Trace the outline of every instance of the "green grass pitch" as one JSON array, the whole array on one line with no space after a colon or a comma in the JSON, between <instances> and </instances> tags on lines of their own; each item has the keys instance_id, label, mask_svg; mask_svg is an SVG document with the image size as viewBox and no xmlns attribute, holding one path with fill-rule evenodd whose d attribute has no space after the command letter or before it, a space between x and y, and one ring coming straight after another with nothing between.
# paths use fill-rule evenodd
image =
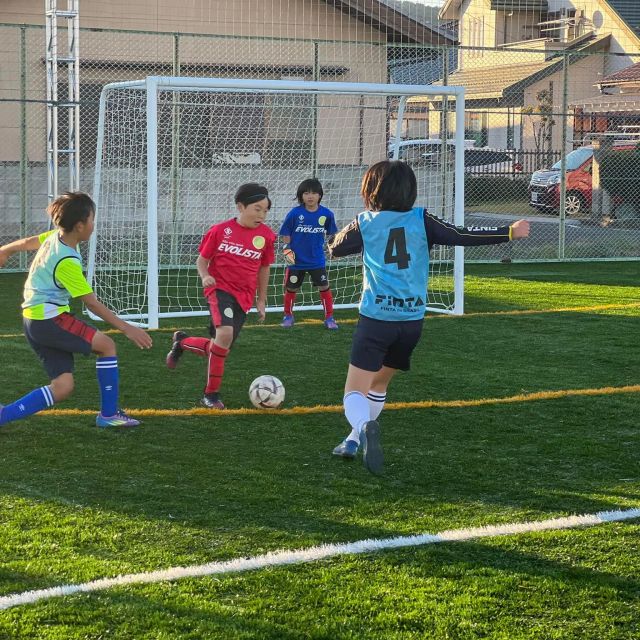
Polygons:
<instances>
[{"instance_id":1,"label":"green grass pitch","mask_svg":"<svg viewBox=\"0 0 640 640\"><path fill-rule=\"evenodd\" d=\"M335 410L295 414L189 415L203 387L204 362L187 353L175 372L163 365L175 320L154 333L154 349L143 354L117 334L124 408L175 410L175 415L148 415L135 430L96 430L91 414L38 416L0 428L0 596L125 574L260 555L270 551L544 519L640 506L640 366L640 268L638 263L475 265L467 267L465 318L429 317L410 373L399 376L389 393L389 403L436 401L434 406L410 409L393 406L381 418L387 472L380 478L369 475L358 460L350 464L329 455L348 430L343 416ZM640 639L640 520L584 528L530 533L340 557L306 564L124 587L45 600L0 611L0 639L343 639ZM251 380L263 372L278 376L286 386L286 408L340 405L355 312L338 312L341 329L331 334L318 323L319 313L302 314L292 331L281 330L275 313L260 327L251 316L227 363L222 397L230 408L249 407L247 392ZM47 380L22 335L19 313L21 274L0 274L0 401L6 404ZM95 410L99 404L93 358L77 359L76 392L60 409ZM528 398L530 393L595 389L594 394ZM196 335L206 335L202 318L183 323ZM497 402L523 394L519 402Z\"/></svg>"}]
</instances>

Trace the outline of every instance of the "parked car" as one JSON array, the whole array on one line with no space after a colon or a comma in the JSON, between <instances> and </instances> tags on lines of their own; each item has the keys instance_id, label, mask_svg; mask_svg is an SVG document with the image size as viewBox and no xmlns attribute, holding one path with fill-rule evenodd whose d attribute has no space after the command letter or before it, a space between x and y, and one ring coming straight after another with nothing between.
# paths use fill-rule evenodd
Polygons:
<instances>
[{"instance_id":1,"label":"parked car","mask_svg":"<svg viewBox=\"0 0 640 640\"><path fill-rule=\"evenodd\" d=\"M437 138L431 138L427 139L415 139L401 140L397 142L394 140L389 141L388 154L389 159L393 158L396 148L398 148L398 159L406 162L410 164L426 164L435 163L440 156L442 149L442 140ZM474 140L465 140L465 147L473 146ZM455 142L451 139L446 143L453 148Z\"/></svg>"},{"instance_id":2,"label":"parked car","mask_svg":"<svg viewBox=\"0 0 640 640\"><path fill-rule=\"evenodd\" d=\"M211 160L213 165L257 165L261 164L262 160L260 153L254 152L219 152L217 153L213 153Z\"/></svg>"},{"instance_id":3,"label":"parked car","mask_svg":"<svg viewBox=\"0 0 640 640\"><path fill-rule=\"evenodd\" d=\"M592 178L593 146L584 146L569 153L566 157L566 187L565 212L567 216L578 216L591 208L592 200ZM535 171L532 175L528 188L530 206L542 211L559 212L560 201L561 161L557 161L551 168ZM628 150L635 148L635 143L626 143L613 146L613 151Z\"/></svg>"},{"instance_id":4,"label":"parked car","mask_svg":"<svg viewBox=\"0 0 640 640\"><path fill-rule=\"evenodd\" d=\"M475 140L465 140L465 168L468 173L492 173L505 174L521 171L521 167L508 151L485 148L475 148ZM419 139L401 140L397 145L399 150L398 158L412 165L422 166L431 164L435 165L442 162L442 139ZM396 146L395 142L390 142L388 150L388 158L393 158ZM454 141L450 139L447 143L453 149Z\"/></svg>"},{"instance_id":5,"label":"parked car","mask_svg":"<svg viewBox=\"0 0 640 640\"><path fill-rule=\"evenodd\" d=\"M493 174L504 175L520 173L523 170L521 164L516 161L512 153L508 151L485 148L467 148L465 151L465 169L466 173L477 174L485 174L489 173Z\"/></svg>"}]
</instances>

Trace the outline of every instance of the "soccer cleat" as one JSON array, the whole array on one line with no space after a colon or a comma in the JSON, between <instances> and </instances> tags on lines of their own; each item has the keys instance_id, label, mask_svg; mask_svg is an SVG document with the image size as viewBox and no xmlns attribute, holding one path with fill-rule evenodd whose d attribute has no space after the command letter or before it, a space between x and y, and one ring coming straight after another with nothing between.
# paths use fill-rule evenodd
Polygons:
<instances>
[{"instance_id":1,"label":"soccer cleat","mask_svg":"<svg viewBox=\"0 0 640 640\"><path fill-rule=\"evenodd\" d=\"M363 448L363 463L366 469L374 475L381 475L383 471L383 464L384 460L380 440L380 427L378 421L372 420L365 424L360 434L361 441Z\"/></svg>"},{"instance_id":2,"label":"soccer cleat","mask_svg":"<svg viewBox=\"0 0 640 640\"><path fill-rule=\"evenodd\" d=\"M325 327L329 330L337 330L339 327L333 317L329 317L325 319L324 323Z\"/></svg>"},{"instance_id":3,"label":"soccer cleat","mask_svg":"<svg viewBox=\"0 0 640 640\"><path fill-rule=\"evenodd\" d=\"M294 316L292 315L285 315L281 324L281 327L287 328L291 328L294 324Z\"/></svg>"},{"instance_id":4,"label":"soccer cleat","mask_svg":"<svg viewBox=\"0 0 640 640\"><path fill-rule=\"evenodd\" d=\"M103 416L100 412L96 418L96 426L103 428L119 426L130 427L138 426L141 422L124 413L124 412L120 410L112 416L108 417Z\"/></svg>"},{"instance_id":5,"label":"soccer cleat","mask_svg":"<svg viewBox=\"0 0 640 640\"><path fill-rule=\"evenodd\" d=\"M179 342L189 336L184 331L176 331L173 335L173 340L171 349L166 357L166 366L170 369L175 369L180 358L184 352Z\"/></svg>"},{"instance_id":6,"label":"soccer cleat","mask_svg":"<svg viewBox=\"0 0 640 640\"><path fill-rule=\"evenodd\" d=\"M209 393L204 395L200 402L201 405L209 409L224 409L225 407L223 403L220 399L218 393Z\"/></svg>"},{"instance_id":7,"label":"soccer cleat","mask_svg":"<svg viewBox=\"0 0 640 640\"><path fill-rule=\"evenodd\" d=\"M332 455L340 457L347 459L354 459L357 453L359 446L359 444L353 440L346 439L337 446L332 450Z\"/></svg>"}]
</instances>

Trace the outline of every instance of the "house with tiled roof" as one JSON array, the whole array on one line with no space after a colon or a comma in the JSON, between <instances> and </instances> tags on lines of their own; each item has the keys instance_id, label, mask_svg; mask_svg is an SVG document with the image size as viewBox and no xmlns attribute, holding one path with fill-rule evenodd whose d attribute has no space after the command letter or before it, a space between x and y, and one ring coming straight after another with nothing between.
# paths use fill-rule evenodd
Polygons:
<instances>
[{"instance_id":1,"label":"house with tiled roof","mask_svg":"<svg viewBox=\"0 0 640 640\"><path fill-rule=\"evenodd\" d=\"M575 141L586 141L595 134L608 133L623 137L640 137L640 61L621 70L603 77L597 84L598 93L589 98L571 104L574 110L574 128L573 137Z\"/></svg>"},{"instance_id":2,"label":"house with tiled roof","mask_svg":"<svg viewBox=\"0 0 640 640\"><path fill-rule=\"evenodd\" d=\"M441 20L458 20L458 35L461 46L457 68L440 81L449 85L460 85L466 88L465 138L475 138L479 146L518 149L533 149L536 115L544 108L559 116L563 107L591 98L597 85L605 78L640 59L640 34L640 0L446 0L440 12ZM562 127L551 126L547 141L549 149L561 149Z\"/></svg>"}]
</instances>

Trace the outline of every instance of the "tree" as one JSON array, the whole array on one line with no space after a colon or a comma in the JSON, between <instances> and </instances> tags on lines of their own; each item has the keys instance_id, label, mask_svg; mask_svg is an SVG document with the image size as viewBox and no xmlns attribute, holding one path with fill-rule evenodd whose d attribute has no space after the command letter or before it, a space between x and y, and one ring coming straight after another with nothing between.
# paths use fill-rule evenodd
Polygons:
<instances>
[{"instance_id":1,"label":"tree","mask_svg":"<svg viewBox=\"0 0 640 640\"><path fill-rule=\"evenodd\" d=\"M534 106L527 106L522 109L522 114L529 117L533 134L535 149L537 153L536 158L536 168L551 164L552 158L552 134L555 123L553 116L553 94L551 86L547 89L542 89L536 93L536 98L537 104Z\"/></svg>"}]
</instances>

